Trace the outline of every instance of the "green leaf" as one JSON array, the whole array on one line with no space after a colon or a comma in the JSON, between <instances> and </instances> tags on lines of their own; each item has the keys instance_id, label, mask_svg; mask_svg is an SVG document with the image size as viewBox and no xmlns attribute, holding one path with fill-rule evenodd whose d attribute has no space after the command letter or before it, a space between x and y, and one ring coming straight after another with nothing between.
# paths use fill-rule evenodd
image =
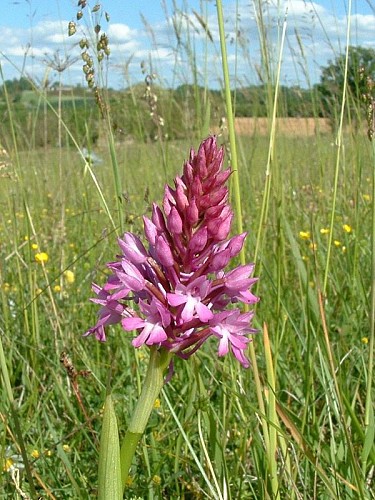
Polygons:
<instances>
[{"instance_id":1,"label":"green leaf","mask_svg":"<svg viewBox=\"0 0 375 500\"><path fill-rule=\"evenodd\" d=\"M117 422L111 393L106 398L104 409L103 425L100 443L99 468L99 483L98 500L117 500L122 499L121 470L120 465L120 448Z\"/></svg>"},{"instance_id":2,"label":"green leaf","mask_svg":"<svg viewBox=\"0 0 375 500\"><path fill-rule=\"evenodd\" d=\"M365 464L366 463L369 455L374 445L375 431L374 414L372 409L370 409L369 419L369 423L366 429L363 449L362 452L362 460Z\"/></svg>"}]
</instances>

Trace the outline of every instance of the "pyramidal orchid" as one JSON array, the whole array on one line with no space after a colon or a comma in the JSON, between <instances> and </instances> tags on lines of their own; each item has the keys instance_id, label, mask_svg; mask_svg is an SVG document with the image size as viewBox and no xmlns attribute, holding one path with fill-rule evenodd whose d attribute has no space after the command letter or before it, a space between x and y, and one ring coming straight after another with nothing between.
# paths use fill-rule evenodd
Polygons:
<instances>
[{"instance_id":1,"label":"pyramidal orchid","mask_svg":"<svg viewBox=\"0 0 375 500\"><path fill-rule=\"evenodd\" d=\"M223 168L224 149L218 147L215 137L208 137L200 146L197 152L191 150L189 160L185 162L182 176L175 179L173 187L166 185L162 207L154 204L151 218L144 217L145 244L134 234L127 232L118 241L121 252L116 261L107 264L111 274L104 286L92 285L97 298L91 299L100 306L98 322L84 334L93 335L101 342L106 341L106 330L110 325L119 324L125 332L136 332L131 344L136 348L146 345L150 348L150 358L144 383L120 451L116 420L110 393L106 396L99 462L99 484L121 484L125 487L128 474L137 445L145 429L156 399L165 381L164 371L169 367L169 379L173 371L173 355L187 360L211 337L216 340L218 356L226 356L230 351L243 367L250 367L246 352L254 330L251 325L253 312L242 312L240 303L251 305L259 300L250 290L256 279L252 278L253 264L241 265L231 269L230 262L242 250L246 233L229 237L233 213L229 204L227 182L232 170ZM99 500L110 498L105 487Z\"/></svg>"},{"instance_id":2,"label":"pyramidal orchid","mask_svg":"<svg viewBox=\"0 0 375 500\"><path fill-rule=\"evenodd\" d=\"M254 266L250 264L237 267L229 271L224 270L242 249L246 233L229 238L233 213L228 202L228 189L226 184L231 172L230 168L223 170L224 148L218 148L215 137L208 137L200 146L197 152L191 150L189 160L185 162L182 176L175 179L173 188L166 185L162 208L154 204L151 218L143 217L147 250L138 236L127 231L118 242L122 252L117 261L108 264L111 275L103 287L93 284L93 290L97 296L93 301L101 305L98 323L85 334L93 334L102 342L106 340L105 327L119 322L125 331L137 331L138 335L132 341L133 347L156 346L185 359L192 355L210 336L218 339L218 355L223 356L230 351L245 368L250 365L245 353L251 335L255 331L251 326L253 312L241 313L237 303L253 304L259 300L249 290L256 280L250 277Z\"/></svg>"}]
</instances>

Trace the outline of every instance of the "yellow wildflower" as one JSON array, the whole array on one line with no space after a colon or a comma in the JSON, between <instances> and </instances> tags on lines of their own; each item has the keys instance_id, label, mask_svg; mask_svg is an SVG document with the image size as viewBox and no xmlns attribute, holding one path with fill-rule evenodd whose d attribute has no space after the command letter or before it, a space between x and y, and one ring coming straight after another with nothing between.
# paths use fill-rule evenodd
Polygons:
<instances>
[{"instance_id":1,"label":"yellow wildflower","mask_svg":"<svg viewBox=\"0 0 375 500\"><path fill-rule=\"evenodd\" d=\"M300 231L299 233L299 237L304 240L306 240L310 239L311 235L309 231Z\"/></svg>"},{"instance_id":2,"label":"yellow wildflower","mask_svg":"<svg viewBox=\"0 0 375 500\"><path fill-rule=\"evenodd\" d=\"M364 344L368 344L369 340L368 337L362 337L361 342Z\"/></svg>"},{"instance_id":3,"label":"yellow wildflower","mask_svg":"<svg viewBox=\"0 0 375 500\"><path fill-rule=\"evenodd\" d=\"M129 475L126 480L126 484L127 486L131 486L133 483L133 477Z\"/></svg>"},{"instance_id":4,"label":"yellow wildflower","mask_svg":"<svg viewBox=\"0 0 375 500\"><path fill-rule=\"evenodd\" d=\"M49 258L48 254L44 252L40 252L40 253L35 254L35 258L36 262L41 263L46 263L49 259Z\"/></svg>"},{"instance_id":5,"label":"yellow wildflower","mask_svg":"<svg viewBox=\"0 0 375 500\"><path fill-rule=\"evenodd\" d=\"M329 228L322 228L321 227L320 232L322 235L329 234L330 230Z\"/></svg>"},{"instance_id":6,"label":"yellow wildflower","mask_svg":"<svg viewBox=\"0 0 375 500\"><path fill-rule=\"evenodd\" d=\"M68 444L64 444L62 447L65 452L70 452L71 450L70 446Z\"/></svg>"},{"instance_id":7,"label":"yellow wildflower","mask_svg":"<svg viewBox=\"0 0 375 500\"><path fill-rule=\"evenodd\" d=\"M346 246L342 246L342 252L345 253L347 249L346 250Z\"/></svg>"},{"instance_id":8,"label":"yellow wildflower","mask_svg":"<svg viewBox=\"0 0 375 500\"><path fill-rule=\"evenodd\" d=\"M70 284L74 283L75 279L75 275L73 271L69 270L65 270L67 271L64 271L64 275L65 279L66 280L68 284Z\"/></svg>"},{"instance_id":9,"label":"yellow wildflower","mask_svg":"<svg viewBox=\"0 0 375 500\"><path fill-rule=\"evenodd\" d=\"M156 409L160 408L161 404L160 400L161 399L157 398L154 403L154 408Z\"/></svg>"},{"instance_id":10,"label":"yellow wildflower","mask_svg":"<svg viewBox=\"0 0 375 500\"><path fill-rule=\"evenodd\" d=\"M34 242L31 246L31 247L33 250L37 250L38 249L38 245L35 243Z\"/></svg>"},{"instance_id":11,"label":"yellow wildflower","mask_svg":"<svg viewBox=\"0 0 375 500\"><path fill-rule=\"evenodd\" d=\"M61 292L61 286L59 285L55 285L53 288L54 292L57 292L55 293Z\"/></svg>"},{"instance_id":12,"label":"yellow wildflower","mask_svg":"<svg viewBox=\"0 0 375 500\"><path fill-rule=\"evenodd\" d=\"M14 460L13 462L12 458L7 458L5 461L3 469L6 472L10 471L10 470L14 465Z\"/></svg>"},{"instance_id":13,"label":"yellow wildflower","mask_svg":"<svg viewBox=\"0 0 375 500\"><path fill-rule=\"evenodd\" d=\"M52 450L47 450L46 449L45 454L47 457L51 457L53 453L52 454Z\"/></svg>"},{"instance_id":14,"label":"yellow wildflower","mask_svg":"<svg viewBox=\"0 0 375 500\"><path fill-rule=\"evenodd\" d=\"M32 450L31 455L33 458L38 459L40 456L40 454L38 450L37 449L33 449L35 450Z\"/></svg>"},{"instance_id":15,"label":"yellow wildflower","mask_svg":"<svg viewBox=\"0 0 375 500\"><path fill-rule=\"evenodd\" d=\"M19 470L19 471L24 469L24 465L21 456L13 452L12 447L8 446L5 451L4 461L2 465L3 467L4 472L9 472L11 473L17 471L15 470Z\"/></svg>"},{"instance_id":16,"label":"yellow wildflower","mask_svg":"<svg viewBox=\"0 0 375 500\"><path fill-rule=\"evenodd\" d=\"M363 199L368 202L371 201L371 196L368 194L363 194Z\"/></svg>"},{"instance_id":17,"label":"yellow wildflower","mask_svg":"<svg viewBox=\"0 0 375 500\"><path fill-rule=\"evenodd\" d=\"M29 240L29 236L26 235L24 238L25 241L28 241Z\"/></svg>"},{"instance_id":18,"label":"yellow wildflower","mask_svg":"<svg viewBox=\"0 0 375 500\"><path fill-rule=\"evenodd\" d=\"M341 242L338 240L334 240L334 245L337 247L341 246Z\"/></svg>"},{"instance_id":19,"label":"yellow wildflower","mask_svg":"<svg viewBox=\"0 0 375 500\"><path fill-rule=\"evenodd\" d=\"M309 248L313 251L316 251L317 249L317 244L312 242L309 244Z\"/></svg>"},{"instance_id":20,"label":"yellow wildflower","mask_svg":"<svg viewBox=\"0 0 375 500\"><path fill-rule=\"evenodd\" d=\"M345 223L342 227L345 232L347 233L351 233L352 231L352 229L350 225L346 224Z\"/></svg>"},{"instance_id":21,"label":"yellow wildflower","mask_svg":"<svg viewBox=\"0 0 375 500\"><path fill-rule=\"evenodd\" d=\"M152 479L152 480L156 485L160 485L161 484L161 480L160 476L156 475L154 475Z\"/></svg>"}]
</instances>

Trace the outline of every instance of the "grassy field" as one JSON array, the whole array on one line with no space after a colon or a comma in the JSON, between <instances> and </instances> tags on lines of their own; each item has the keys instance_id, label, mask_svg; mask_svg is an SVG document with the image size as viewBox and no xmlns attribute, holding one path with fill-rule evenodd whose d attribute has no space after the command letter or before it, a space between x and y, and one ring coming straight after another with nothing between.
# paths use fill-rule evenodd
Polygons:
<instances>
[{"instance_id":1,"label":"grassy field","mask_svg":"<svg viewBox=\"0 0 375 500\"><path fill-rule=\"evenodd\" d=\"M276 381L275 395L278 411L277 429L280 439L277 459L281 498L359 498L354 471L360 470L363 445L369 328L370 252L371 215L370 148L366 137L344 137L345 155L341 159L326 294L319 307L327 261L336 149L332 135L277 139L268 216L260 229L259 220L264 189L267 137L239 137L240 169L244 225L249 234L245 256L252 262L257 246L257 292L261 299L255 315L260 332L254 340L267 415L261 415L254 387L252 369L243 370L232 359L219 360L210 342L187 363L177 359L175 375L165 389L139 449L128 495L143 498L202 498L213 495L198 466L207 472L207 481L227 485L232 498L266 498L268 476L262 429L262 416L269 424L270 375L266 365L263 324L267 324ZM107 262L117 253L116 232L102 207L101 198L83 161L74 150L22 151L1 182L1 318L2 340L22 435L37 489L46 498L93 498L97 482L98 438L106 384L109 375L122 434L145 372L146 350L135 351L130 345L130 335L113 327L106 345L81 336L95 321L96 307L89 302L91 281L104 283ZM159 144L133 144L120 147L117 152L124 193L120 213L125 229L141 233L141 215L149 213L151 200L160 201L164 183L179 173L190 146L189 142L163 144L164 156ZM20 444L4 395L1 415L3 460L16 460ZM109 157L102 151L103 163L93 170L114 220L118 219ZM77 370L90 370L90 375L77 378L83 405L79 405L72 383L59 359L65 350ZM15 496L14 480L5 466L0 480L4 499ZM48 261L40 265L34 257L41 252L48 253ZM60 153L62 157L62 183L59 172Z\"/></svg>"},{"instance_id":2,"label":"grassy field","mask_svg":"<svg viewBox=\"0 0 375 500\"><path fill-rule=\"evenodd\" d=\"M375 295L374 150L365 130L340 127L344 116L350 124L361 114L359 107L351 120L352 107L335 110L333 126L316 127L318 117L293 123L293 134L276 125L277 78L269 82L268 116L253 131L244 121L236 123L238 167L230 179L230 201L239 216L231 231L238 234L238 219L248 233L245 245L245 262L255 262L255 276L260 277L253 291L261 298L255 309L252 367L245 369L231 356L217 357L217 344L211 339L187 361L176 358L174 375L162 390L135 455L124 495L130 499L366 499L374 498L373 480L375 460L372 371L373 367ZM111 389L121 440L126 431L146 374L150 350L131 347L132 334L117 325L108 329L108 341L104 344L82 336L96 322L98 307L90 301L92 282L103 285L108 276L107 264L119 253L117 238L126 230L144 237L142 215L150 215L153 201L161 205L165 183L172 184L190 153L217 125L204 98L197 105L197 122L189 126L185 140L166 140L149 83L150 123L138 123L141 131L151 125L158 134L154 141L117 140L108 107L101 106L105 119L95 124L101 135L94 148L102 161L96 165L86 161L72 129L61 119L55 97L49 102L60 147L37 147L30 137L21 137L15 105L3 94L10 125L0 150L0 362L3 388L0 405L0 498L88 499L97 497L99 444L106 393ZM226 149L225 166L234 160L234 145L224 130L217 139ZM37 127L29 109L30 131ZM137 110L137 95L133 94L133 109ZM136 124L146 115L134 114ZM41 93L38 113L45 104Z\"/></svg>"}]
</instances>

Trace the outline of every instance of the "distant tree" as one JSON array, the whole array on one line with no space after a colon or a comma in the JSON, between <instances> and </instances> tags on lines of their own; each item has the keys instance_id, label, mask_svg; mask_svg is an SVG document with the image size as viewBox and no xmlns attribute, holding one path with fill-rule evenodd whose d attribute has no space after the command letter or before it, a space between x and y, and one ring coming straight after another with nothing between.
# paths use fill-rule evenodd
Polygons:
<instances>
[{"instance_id":1,"label":"distant tree","mask_svg":"<svg viewBox=\"0 0 375 500\"><path fill-rule=\"evenodd\" d=\"M358 110L360 101L366 90L365 86L366 78L370 77L375 80L375 49L369 48L350 46L348 56L347 88L348 94L348 101L351 108ZM333 116L337 110L337 106L341 103L342 94L344 85L345 69L345 54L341 54L333 61L329 61L328 65L322 68L322 72L320 82L317 87L322 100L323 114L327 116Z\"/></svg>"},{"instance_id":2,"label":"distant tree","mask_svg":"<svg viewBox=\"0 0 375 500\"><path fill-rule=\"evenodd\" d=\"M19 78L21 79L6 80L0 88L0 95L4 95L4 86L6 86L6 90L13 100L18 100L22 92L26 90L31 90L33 87L31 81L24 77Z\"/></svg>"}]
</instances>

